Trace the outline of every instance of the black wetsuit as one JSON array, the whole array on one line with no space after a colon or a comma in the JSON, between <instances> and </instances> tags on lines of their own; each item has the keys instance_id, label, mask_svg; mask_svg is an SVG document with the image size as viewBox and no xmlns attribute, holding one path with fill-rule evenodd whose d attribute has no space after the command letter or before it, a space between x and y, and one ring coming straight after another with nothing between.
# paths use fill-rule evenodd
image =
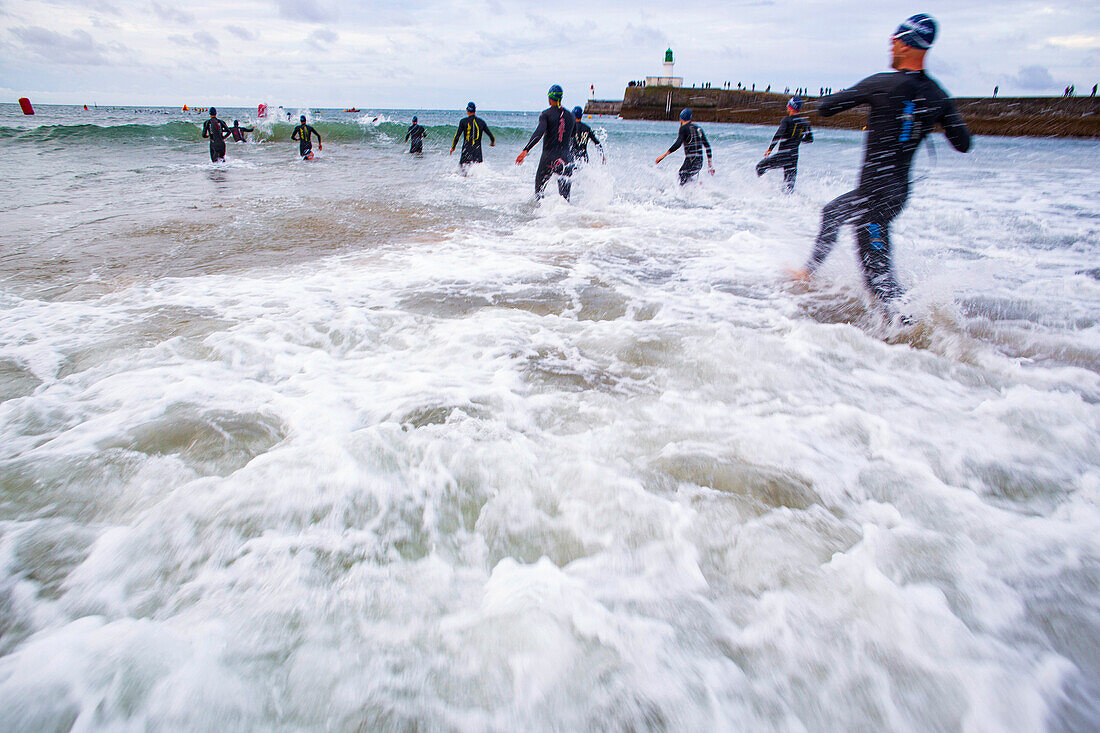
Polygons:
<instances>
[{"instance_id":1,"label":"black wetsuit","mask_svg":"<svg viewBox=\"0 0 1100 733\"><path fill-rule=\"evenodd\" d=\"M813 143L813 137L809 122L806 118L799 115L790 115L783 118L768 150L769 154L778 142L778 152L774 155L765 157L756 166L757 176L772 168L782 167L784 171L784 180L787 193L793 192L797 171L799 146L802 142Z\"/></svg>"},{"instance_id":2,"label":"black wetsuit","mask_svg":"<svg viewBox=\"0 0 1100 733\"><path fill-rule=\"evenodd\" d=\"M870 105L864 161L857 188L835 199L824 207L821 229L806 267L811 273L823 262L835 244L840 226L852 222L857 228L857 243L865 280L870 290L882 300L898 298L902 291L893 271L889 238L889 224L902 210L907 200L911 162L920 143L939 123L955 150L966 152L970 147L970 133L945 91L922 71L883 72L867 78L851 88L823 98L818 102L818 113L827 117L863 104Z\"/></svg>"},{"instance_id":3,"label":"black wetsuit","mask_svg":"<svg viewBox=\"0 0 1100 733\"><path fill-rule=\"evenodd\" d=\"M245 139L244 133L249 132L254 132L254 127L243 128L235 124L229 131L236 142L244 141Z\"/></svg>"},{"instance_id":4,"label":"black wetsuit","mask_svg":"<svg viewBox=\"0 0 1100 733\"><path fill-rule=\"evenodd\" d=\"M409 153L422 153L423 149L423 140L426 132L425 128L417 123L413 123L408 129L405 139L407 141L411 141Z\"/></svg>"},{"instance_id":5,"label":"black wetsuit","mask_svg":"<svg viewBox=\"0 0 1100 733\"><path fill-rule=\"evenodd\" d=\"M210 117L204 124L201 137L210 139L210 156L212 162L217 162L225 159L226 149L225 139L230 135L229 129L225 122L215 117Z\"/></svg>"},{"instance_id":6,"label":"black wetsuit","mask_svg":"<svg viewBox=\"0 0 1100 733\"><path fill-rule=\"evenodd\" d=\"M495 144L495 138L485 122L475 115L469 115L460 121L458 128L452 142L452 149L461 136L462 146L460 158L460 165L483 162L481 144L483 135L488 135L491 143Z\"/></svg>"},{"instance_id":7,"label":"black wetsuit","mask_svg":"<svg viewBox=\"0 0 1100 733\"><path fill-rule=\"evenodd\" d=\"M708 161L713 157L710 145L702 129L692 122L680 125L678 136L674 144L669 148L668 153L674 152L683 145L685 153L685 159L679 170L680 185L685 185L695 177L702 168L704 148Z\"/></svg>"},{"instance_id":8,"label":"black wetsuit","mask_svg":"<svg viewBox=\"0 0 1100 733\"><path fill-rule=\"evenodd\" d=\"M301 123L296 127L292 133L291 140L299 140L300 144L300 154L303 158L309 155L312 151L311 136L316 135L320 145L321 137L313 127L305 123Z\"/></svg>"},{"instance_id":9,"label":"black wetsuit","mask_svg":"<svg viewBox=\"0 0 1100 733\"><path fill-rule=\"evenodd\" d=\"M570 195L571 185L570 177L573 171L574 165L572 142L576 122L571 112L560 106L551 106L541 113L537 127L525 147L524 151L530 151L542 138L543 144L542 154L536 172L535 184L536 196L541 199L546 185L552 175L557 173L560 177L557 182L560 195L568 200Z\"/></svg>"},{"instance_id":10,"label":"black wetsuit","mask_svg":"<svg viewBox=\"0 0 1100 733\"><path fill-rule=\"evenodd\" d=\"M589 126L578 119L575 122L571 145L575 162L579 164L582 162L587 163L589 159L587 148L589 141L595 144L598 148L602 148L600 141L596 138L592 130Z\"/></svg>"}]
</instances>

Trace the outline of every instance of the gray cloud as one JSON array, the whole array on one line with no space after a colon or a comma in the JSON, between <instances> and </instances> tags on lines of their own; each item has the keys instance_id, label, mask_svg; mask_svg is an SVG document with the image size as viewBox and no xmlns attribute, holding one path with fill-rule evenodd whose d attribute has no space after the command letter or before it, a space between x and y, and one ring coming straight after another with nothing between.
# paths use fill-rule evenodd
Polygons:
<instances>
[{"instance_id":1,"label":"gray cloud","mask_svg":"<svg viewBox=\"0 0 1100 733\"><path fill-rule=\"evenodd\" d=\"M154 1L151 5L154 13L163 20L173 23L183 25L192 25L195 21L195 16L171 6L165 5Z\"/></svg>"},{"instance_id":2,"label":"gray cloud","mask_svg":"<svg viewBox=\"0 0 1100 733\"><path fill-rule=\"evenodd\" d=\"M316 48L321 49L335 42L339 38L338 34L330 30L324 29L320 29L313 32L307 39L307 43Z\"/></svg>"},{"instance_id":3,"label":"gray cloud","mask_svg":"<svg viewBox=\"0 0 1100 733\"><path fill-rule=\"evenodd\" d=\"M9 31L17 37L32 54L51 62L63 64L98 66L111 64L107 55L122 48L117 43L109 47L98 43L86 31L76 30L69 37L38 26L13 28Z\"/></svg>"},{"instance_id":4,"label":"gray cloud","mask_svg":"<svg viewBox=\"0 0 1100 733\"><path fill-rule=\"evenodd\" d=\"M336 19L337 15L333 8L323 6L316 0L276 0L276 4L282 17L292 20L314 23L320 23Z\"/></svg>"},{"instance_id":5,"label":"gray cloud","mask_svg":"<svg viewBox=\"0 0 1100 733\"><path fill-rule=\"evenodd\" d=\"M227 25L226 30L231 34L243 40L253 40L257 38L257 34L253 33L253 32L239 26L233 25Z\"/></svg>"},{"instance_id":6,"label":"gray cloud","mask_svg":"<svg viewBox=\"0 0 1100 733\"><path fill-rule=\"evenodd\" d=\"M194 33L189 37L181 35L169 35L168 40L178 45L199 48L206 51L213 52L217 52L219 45L217 39L207 32L200 31Z\"/></svg>"},{"instance_id":7,"label":"gray cloud","mask_svg":"<svg viewBox=\"0 0 1100 733\"><path fill-rule=\"evenodd\" d=\"M1013 82L1022 89L1039 91L1054 88L1056 84L1048 69L1042 66L1034 65L1021 68L1018 75L1012 78Z\"/></svg>"}]
</instances>

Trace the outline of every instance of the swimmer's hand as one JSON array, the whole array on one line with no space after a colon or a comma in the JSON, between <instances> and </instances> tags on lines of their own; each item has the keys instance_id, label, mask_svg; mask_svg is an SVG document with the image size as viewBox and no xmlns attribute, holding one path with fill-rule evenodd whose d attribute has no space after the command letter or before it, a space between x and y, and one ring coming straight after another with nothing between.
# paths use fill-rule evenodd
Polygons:
<instances>
[{"instance_id":1,"label":"swimmer's hand","mask_svg":"<svg viewBox=\"0 0 1100 733\"><path fill-rule=\"evenodd\" d=\"M319 141L318 146L318 150L321 151L323 150L323 145Z\"/></svg>"},{"instance_id":2,"label":"swimmer's hand","mask_svg":"<svg viewBox=\"0 0 1100 733\"><path fill-rule=\"evenodd\" d=\"M716 174L716 172L713 166L708 161L708 166L710 175L712 175L712 176Z\"/></svg>"},{"instance_id":3,"label":"swimmer's hand","mask_svg":"<svg viewBox=\"0 0 1100 733\"><path fill-rule=\"evenodd\" d=\"M455 152L455 148L456 147L452 146L449 152L449 154L453 154L454 150Z\"/></svg>"},{"instance_id":4,"label":"swimmer's hand","mask_svg":"<svg viewBox=\"0 0 1100 733\"><path fill-rule=\"evenodd\" d=\"M655 162L656 164L660 164L665 157L667 157L668 153L666 152L657 157Z\"/></svg>"},{"instance_id":5,"label":"swimmer's hand","mask_svg":"<svg viewBox=\"0 0 1100 733\"><path fill-rule=\"evenodd\" d=\"M522 150L519 154L516 159L516 165L521 165L524 161L526 157L528 152L527 150Z\"/></svg>"},{"instance_id":6,"label":"swimmer's hand","mask_svg":"<svg viewBox=\"0 0 1100 733\"><path fill-rule=\"evenodd\" d=\"M806 268L788 268L785 272L789 279L798 282L806 283L812 278L812 273Z\"/></svg>"}]
</instances>

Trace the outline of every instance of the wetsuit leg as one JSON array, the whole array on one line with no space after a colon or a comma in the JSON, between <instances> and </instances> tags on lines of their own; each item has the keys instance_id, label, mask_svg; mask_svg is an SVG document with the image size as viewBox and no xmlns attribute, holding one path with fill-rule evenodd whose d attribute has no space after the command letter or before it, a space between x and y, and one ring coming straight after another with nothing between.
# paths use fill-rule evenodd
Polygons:
<instances>
[{"instance_id":1,"label":"wetsuit leg","mask_svg":"<svg viewBox=\"0 0 1100 733\"><path fill-rule=\"evenodd\" d=\"M422 142L419 141L411 142L410 153L417 154L422 153L423 149Z\"/></svg>"},{"instance_id":2,"label":"wetsuit leg","mask_svg":"<svg viewBox=\"0 0 1100 733\"><path fill-rule=\"evenodd\" d=\"M691 156L685 158L683 163L679 170L680 182L681 187L692 181L702 168L703 162L702 156Z\"/></svg>"},{"instance_id":3,"label":"wetsuit leg","mask_svg":"<svg viewBox=\"0 0 1100 733\"><path fill-rule=\"evenodd\" d=\"M307 141L302 141L300 144L300 154L303 158L307 156L312 150L311 143Z\"/></svg>"},{"instance_id":4,"label":"wetsuit leg","mask_svg":"<svg viewBox=\"0 0 1100 733\"><path fill-rule=\"evenodd\" d=\"M841 195L826 205L823 210L821 227L806 267L811 273L824 262L836 242L839 229L842 225L862 219L868 211L869 198L857 189Z\"/></svg>"},{"instance_id":5,"label":"wetsuit leg","mask_svg":"<svg viewBox=\"0 0 1100 733\"><path fill-rule=\"evenodd\" d=\"M889 235L889 225L900 212L904 204L904 199L891 199L889 200L872 200L869 207L857 225L857 243L865 282L869 290L876 296L884 301L896 299L902 295L902 289L896 278L892 264L892 256Z\"/></svg>"},{"instance_id":6,"label":"wetsuit leg","mask_svg":"<svg viewBox=\"0 0 1100 733\"><path fill-rule=\"evenodd\" d=\"M785 191L788 193L792 193L794 189L797 173L797 166L798 160L797 156L792 156L790 160L784 165L784 173Z\"/></svg>"},{"instance_id":7,"label":"wetsuit leg","mask_svg":"<svg viewBox=\"0 0 1100 733\"><path fill-rule=\"evenodd\" d=\"M535 181L535 189L536 197L541 199L546 185L553 173L553 161L545 157L540 159L536 172Z\"/></svg>"},{"instance_id":8,"label":"wetsuit leg","mask_svg":"<svg viewBox=\"0 0 1100 733\"><path fill-rule=\"evenodd\" d=\"M555 165L554 172L560 174L557 182L559 193L565 200L570 200L571 188L571 176L575 169L575 163L566 163L563 165Z\"/></svg>"},{"instance_id":9,"label":"wetsuit leg","mask_svg":"<svg viewBox=\"0 0 1100 733\"><path fill-rule=\"evenodd\" d=\"M480 146L476 146L466 147L464 146L461 153L460 161L460 165L467 165L473 163L479 163L483 162L482 157L482 151Z\"/></svg>"},{"instance_id":10,"label":"wetsuit leg","mask_svg":"<svg viewBox=\"0 0 1100 733\"><path fill-rule=\"evenodd\" d=\"M224 160L226 152L226 146L224 141L218 141L212 139L210 143L210 154L212 162L217 162L221 160Z\"/></svg>"}]
</instances>

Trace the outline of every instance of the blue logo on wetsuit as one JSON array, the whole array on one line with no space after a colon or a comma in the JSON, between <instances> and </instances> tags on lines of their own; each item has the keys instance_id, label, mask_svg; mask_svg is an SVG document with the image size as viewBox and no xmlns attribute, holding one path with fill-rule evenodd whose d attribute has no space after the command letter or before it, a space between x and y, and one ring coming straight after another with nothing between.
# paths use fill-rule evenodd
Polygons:
<instances>
[{"instance_id":1,"label":"blue logo on wetsuit","mask_svg":"<svg viewBox=\"0 0 1100 733\"><path fill-rule=\"evenodd\" d=\"M914 113L917 105L912 101L908 101L904 103L903 114L903 121L902 130L899 141L904 143L909 141L912 133L914 118Z\"/></svg>"},{"instance_id":2,"label":"blue logo on wetsuit","mask_svg":"<svg viewBox=\"0 0 1100 733\"><path fill-rule=\"evenodd\" d=\"M870 245L872 250L881 250L885 248L885 241L882 235L881 225L877 224L868 224L867 229L870 236Z\"/></svg>"}]
</instances>

